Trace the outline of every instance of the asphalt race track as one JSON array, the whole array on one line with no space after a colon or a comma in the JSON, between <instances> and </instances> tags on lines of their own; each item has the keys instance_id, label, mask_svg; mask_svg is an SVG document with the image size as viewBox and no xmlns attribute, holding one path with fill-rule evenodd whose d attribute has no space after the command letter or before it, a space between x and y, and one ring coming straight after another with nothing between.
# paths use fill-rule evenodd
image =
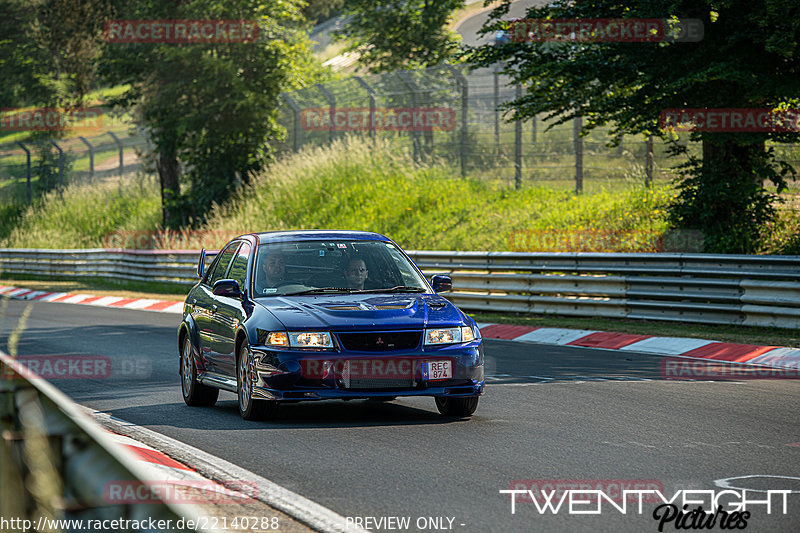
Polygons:
<instances>
[{"instance_id":1,"label":"asphalt race track","mask_svg":"<svg viewBox=\"0 0 800 533\"><path fill-rule=\"evenodd\" d=\"M18 345L20 355L89 355L109 357L113 369L107 378L54 380L54 384L77 402L149 428L212 453L282 485L347 517L410 517L410 531L452 527L455 531L659 531L647 502L641 515L632 503L624 514L607 504L600 515L570 515L565 506L556 514L540 514L533 503L518 502L512 516L510 496L498 493L517 480L537 480L537 487L563 479L613 484L657 483L668 498L678 490L721 490L714 480L756 476L728 481L730 487L795 491L787 498L787 515L779 504L767 516L764 505L753 507L746 531L796 531L800 529L800 382L787 380L762 380L731 382L671 381L661 379L658 356L486 340L487 371L492 375L475 417L469 420L442 419L430 398L416 398L381 404L358 401L284 405L277 421L248 423L238 417L234 394L222 393L215 408L189 408L182 402L177 367L176 315L65 304L35 303ZM9 301L2 321L3 349L28 302ZM441 526L425 517L445 517ZM764 499L765 493L750 492L752 499ZM677 531L673 521L663 531Z\"/></svg>"}]
</instances>

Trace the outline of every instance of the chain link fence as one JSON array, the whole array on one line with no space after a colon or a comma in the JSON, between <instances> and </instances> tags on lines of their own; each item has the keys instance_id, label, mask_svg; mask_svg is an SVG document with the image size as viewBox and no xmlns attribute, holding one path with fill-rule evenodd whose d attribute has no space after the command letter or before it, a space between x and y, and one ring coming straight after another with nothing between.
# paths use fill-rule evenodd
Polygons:
<instances>
[{"instance_id":1,"label":"chain link fence","mask_svg":"<svg viewBox=\"0 0 800 533\"><path fill-rule=\"evenodd\" d=\"M404 71L375 75L358 76L282 94L285 104L280 111L280 121L287 131L287 138L278 147L279 151L297 151L306 146L323 145L340 136L351 134L392 139L410 148L416 160L423 161L432 157L444 158L462 174L495 179L520 187L524 184L558 185L580 191L587 185L615 182L647 183L670 180L675 175L669 170L683 160L668 157L666 142L640 135L626 135L618 146L610 147L609 128L596 128L583 137L579 135L582 123L580 118L554 125L539 118L514 121L503 105L523 95L523 89L496 68L466 69L449 66L439 66L422 70ZM781 159L800 165L800 145L778 145L775 149ZM688 152L700 155L700 146L691 142ZM428 121L425 113L438 113L439 120Z\"/></svg>"},{"instance_id":2,"label":"chain link fence","mask_svg":"<svg viewBox=\"0 0 800 533\"><path fill-rule=\"evenodd\" d=\"M322 146L344 134L387 139L410 151L419 163L435 159L446 161L462 175L494 180L508 186L549 185L580 191L616 183L641 183L666 182L674 176L670 169L682 161L668 156L665 142L639 135L626 135L617 147L609 147L609 128L597 128L580 137L581 118L554 125L538 117L515 122L503 106L523 94L523 89L495 68L467 69L451 66L441 66L424 69L351 77L282 94L282 104L277 113L287 133L284 139L274 145L279 155L298 151L307 146ZM148 149L145 133L123 126L74 138L41 141L37 144L27 140L0 142L0 203L29 203L39 192L75 183L114 178L143 168L137 153ZM800 168L800 144L781 144L773 146L778 157ZM688 151L700 155L700 145L691 143ZM42 149L50 155L42 160Z\"/></svg>"},{"instance_id":3,"label":"chain link fence","mask_svg":"<svg viewBox=\"0 0 800 533\"><path fill-rule=\"evenodd\" d=\"M114 131L96 132L95 134L62 139L23 140L0 143L0 203L29 203L42 191L60 189L72 183L89 183L121 176L141 170L140 153L147 148L147 139L143 133L125 126Z\"/></svg>"}]
</instances>

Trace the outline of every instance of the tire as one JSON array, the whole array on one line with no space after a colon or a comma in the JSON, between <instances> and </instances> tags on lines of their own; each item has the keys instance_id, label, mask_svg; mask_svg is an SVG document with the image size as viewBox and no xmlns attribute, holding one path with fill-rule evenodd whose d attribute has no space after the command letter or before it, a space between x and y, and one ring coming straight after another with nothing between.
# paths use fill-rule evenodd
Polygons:
<instances>
[{"instance_id":1,"label":"tire","mask_svg":"<svg viewBox=\"0 0 800 533\"><path fill-rule=\"evenodd\" d=\"M435 401L438 411L444 416L467 417L471 416L475 411L478 405L479 400L479 396L471 396L469 397L435 397Z\"/></svg>"},{"instance_id":2,"label":"tire","mask_svg":"<svg viewBox=\"0 0 800 533\"><path fill-rule=\"evenodd\" d=\"M237 365L237 395L238 399L237 403L240 415L244 420L262 420L273 417L277 411L278 405L277 401L260 400L252 398L252 379L254 368L253 356L248 344L245 340L240 347L236 361Z\"/></svg>"},{"instance_id":3,"label":"tire","mask_svg":"<svg viewBox=\"0 0 800 533\"><path fill-rule=\"evenodd\" d=\"M216 403L219 393L219 389L201 384L197 379L197 370L194 358L192 354L192 347L188 332L184 338L179 361L182 394L185 402L188 406L212 406Z\"/></svg>"}]
</instances>

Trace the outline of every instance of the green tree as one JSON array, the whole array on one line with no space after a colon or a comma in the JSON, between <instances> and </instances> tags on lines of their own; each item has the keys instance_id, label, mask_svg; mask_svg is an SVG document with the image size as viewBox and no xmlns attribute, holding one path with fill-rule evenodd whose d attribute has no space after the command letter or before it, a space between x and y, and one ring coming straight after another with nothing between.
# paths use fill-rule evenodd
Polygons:
<instances>
[{"instance_id":1,"label":"green tree","mask_svg":"<svg viewBox=\"0 0 800 533\"><path fill-rule=\"evenodd\" d=\"M156 0L141 0L137 2L120 2L118 9L125 19L242 19L258 21L259 35L256 42L171 44L167 43L107 44L104 63L106 79L131 86L115 103L120 107L136 109L136 116L153 141L156 167L160 178L163 206L163 225L167 227L201 223L212 204L225 202L231 192L264 167L269 158L269 142L283 133L276 119L280 92L322 75L313 63L307 38L301 30L300 3L295 0L270 1L244 0L192 0L163 3Z\"/></svg>"},{"instance_id":2,"label":"green tree","mask_svg":"<svg viewBox=\"0 0 800 533\"><path fill-rule=\"evenodd\" d=\"M459 36L447 28L447 23L454 11L464 5L464 0L347 0L342 13L348 18L345 27L339 35L350 42L349 50L357 50L361 56L361 60L373 72L382 72L437 65L449 59L458 48Z\"/></svg>"},{"instance_id":3,"label":"green tree","mask_svg":"<svg viewBox=\"0 0 800 533\"><path fill-rule=\"evenodd\" d=\"M510 106L522 119L543 113L561 123L576 116L585 117L584 131L609 123L616 140L624 133L653 133L671 141L674 155L685 151L658 126L661 110L680 108L797 108L800 94L799 5L795 0L640 0L628 1L600 0L592 2L559 1L548 7L530 8L526 16L531 19L595 19L600 18L701 19L705 32L700 42L528 42L511 40L503 44L482 46L468 52L469 59L481 66L503 61L506 72L525 87L525 95ZM702 157L692 157L680 167L679 194L670 209L670 219L675 227L700 229L704 232L706 252L751 253L757 251L768 222L775 218L775 195L768 192L767 183L773 183L779 193L796 171L785 162L777 161L773 150L766 147L766 142L798 142L797 133L738 133L692 132L689 139L702 142ZM508 30L510 23L500 19L508 11L508 1L494 10L484 31Z\"/></svg>"}]
</instances>

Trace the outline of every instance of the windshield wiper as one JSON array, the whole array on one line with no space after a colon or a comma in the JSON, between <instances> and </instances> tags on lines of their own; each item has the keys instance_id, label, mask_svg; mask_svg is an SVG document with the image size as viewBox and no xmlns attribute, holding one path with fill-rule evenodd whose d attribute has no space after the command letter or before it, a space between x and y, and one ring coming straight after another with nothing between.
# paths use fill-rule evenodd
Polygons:
<instances>
[{"instance_id":1,"label":"windshield wiper","mask_svg":"<svg viewBox=\"0 0 800 533\"><path fill-rule=\"evenodd\" d=\"M357 290L351 292L362 293L397 293L404 292L415 293L426 292L426 289L418 287L398 286L389 288L373 289Z\"/></svg>"},{"instance_id":2,"label":"windshield wiper","mask_svg":"<svg viewBox=\"0 0 800 533\"><path fill-rule=\"evenodd\" d=\"M340 287L324 287L320 288L316 288L297 292L289 293L282 295L283 296L307 295L312 294L318 294L341 293L349 293L354 292L352 289Z\"/></svg>"}]
</instances>

